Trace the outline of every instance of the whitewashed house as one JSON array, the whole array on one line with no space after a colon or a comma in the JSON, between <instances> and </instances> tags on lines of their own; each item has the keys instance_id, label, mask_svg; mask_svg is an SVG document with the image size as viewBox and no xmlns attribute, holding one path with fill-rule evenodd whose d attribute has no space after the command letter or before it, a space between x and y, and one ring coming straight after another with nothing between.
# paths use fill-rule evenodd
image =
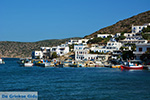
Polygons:
<instances>
[{"instance_id":1,"label":"whitewashed house","mask_svg":"<svg viewBox=\"0 0 150 100\"><path fill-rule=\"evenodd\" d=\"M118 59L120 55L121 57L122 54L120 50L114 50L112 53L112 54L111 58L114 59Z\"/></svg>"},{"instance_id":2,"label":"whitewashed house","mask_svg":"<svg viewBox=\"0 0 150 100\"><path fill-rule=\"evenodd\" d=\"M147 26L150 26L150 23L145 23L147 24L136 26L132 25L132 33L141 33L143 28L147 28Z\"/></svg>"},{"instance_id":3,"label":"whitewashed house","mask_svg":"<svg viewBox=\"0 0 150 100\"><path fill-rule=\"evenodd\" d=\"M102 52L100 53L104 52L102 53L113 52L115 50L119 50L122 45L120 42L112 41L107 42L107 45L105 46L94 47L90 48L92 50L90 51L98 52Z\"/></svg>"},{"instance_id":4,"label":"whitewashed house","mask_svg":"<svg viewBox=\"0 0 150 100\"><path fill-rule=\"evenodd\" d=\"M142 44L136 44L136 52L132 52L135 54L137 60L139 60L141 55L145 53L145 52L149 50L150 52L150 43L144 43Z\"/></svg>"},{"instance_id":5,"label":"whitewashed house","mask_svg":"<svg viewBox=\"0 0 150 100\"><path fill-rule=\"evenodd\" d=\"M88 47L82 44L80 45L74 45L74 51L78 50L82 50L86 47Z\"/></svg>"},{"instance_id":6,"label":"whitewashed house","mask_svg":"<svg viewBox=\"0 0 150 100\"><path fill-rule=\"evenodd\" d=\"M74 44L81 44L86 45L89 39L72 39L68 41L67 44L71 45Z\"/></svg>"},{"instance_id":7,"label":"whitewashed house","mask_svg":"<svg viewBox=\"0 0 150 100\"><path fill-rule=\"evenodd\" d=\"M41 51L43 54L43 58L50 58L50 53L51 47L41 47Z\"/></svg>"},{"instance_id":8,"label":"whitewashed house","mask_svg":"<svg viewBox=\"0 0 150 100\"><path fill-rule=\"evenodd\" d=\"M121 33L117 33L113 36L116 37L122 36L121 35Z\"/></svg>"},{"instance_id":9,"label":"whitewashed house","mask_svg":"<svg viewBox=\"0 0 150 100\"><path fill-rule=\"evenodd\" d=\"M97 37L106 38L109 36L115 37L113 36L115 35L109 34L97 34Z\"/></svg>"},{"instance_id":10,"label":"whitewashed house","mask_svg":"<svg viewBox=\"0 0 150 100\"><path fill-rule=\"evenodd\" d=\"M66 43L70 45L75 44L79 44L79 40L73 39L70 40Z\"/></svg>"},{"instance_id":11,"label":"whitewashed house","mask_svg":"<svg viewBox=\"0 0 150 100\"><path fill-rule=\"evenodd\" d=\"M60 56L67 54L69 51L69 46L65 44L62 44L62 45L54 47L52 47L50 51L52 52L50 53L56 52L57 55Z\"/></svg>"},{"instance_id":12,"label":"whitewashed house","mask_svg":"<svg viewBox=\"0 0 150 100\"><path fill-rule=\"evenodd\" d=\"M81 61L86 59L87 60L96 59L98 54L89 54L89 50L90 50L87 46L81 45L76 45L74 46L75 56L75 60L77 61Z\"/></svg>"},{"instance_id":13,"label":"whitewashed house","mask_svg":"<svg viewBox=\"0 0 150 100\"><path fill-rule=\"evenodd\" d=\"M75 53L75 59L76 61L80 61L86 59L87 53L88 55L89 50L85 49L82 49L78 50L80 49L77 50L76 48Z\"/></svg>"},{"instance_id":14,"label":"whitewashed house","mask_svg":"<svg viewBox=\"0 0 150 100\"><path fill-rule=\"evenodd\" d=\"M124 36L127 37L123 40L118 41L122 43L122 44L131 43L137 44L138 43L147 43L147 40L143 39L144 38L140 35L142 34L136 33L124 33Z\"/></svg>"},{"instance_id":15,"label":"whitewashed house","mask_svg":"<svg viewBox=\"0 0 150 100\"><path fill-rule=\"evenodd\" d=\"M43 54L42 51L33 51L32 54L32 59L42 59L43 58Z\"/></svg>"}]
</instances>

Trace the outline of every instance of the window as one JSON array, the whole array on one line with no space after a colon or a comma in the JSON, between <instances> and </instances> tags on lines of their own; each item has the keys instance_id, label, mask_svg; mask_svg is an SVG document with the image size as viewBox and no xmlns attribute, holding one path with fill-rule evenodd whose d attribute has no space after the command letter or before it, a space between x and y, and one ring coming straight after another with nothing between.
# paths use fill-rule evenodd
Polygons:
<instances>
[{"instance_id":1,"label":"window","mask_svg":"<svg viewBox=\"0 0 150 100\"><path fill-rule=\"evenodd\" d=\"M147 51L150 51L150 48L147 48Z\"/></svg>"},{"instance_id":2,"label":"window","mask_svg":"<svg viewBox=\"0 0 150 100\"><path fill-rule=\"evenodd\" d=\"M139 48L139 52L142 52L142 48Z\"/></svg>"},{"instance_id":3,"label":"window","mask_svg":"<svg viewBox=\"0 0 150 100\"><path fill-rule=\"evenodd\" d=\"M82 47L79 47L79 49L82 49Z\"/></svg>"}]
</instances>

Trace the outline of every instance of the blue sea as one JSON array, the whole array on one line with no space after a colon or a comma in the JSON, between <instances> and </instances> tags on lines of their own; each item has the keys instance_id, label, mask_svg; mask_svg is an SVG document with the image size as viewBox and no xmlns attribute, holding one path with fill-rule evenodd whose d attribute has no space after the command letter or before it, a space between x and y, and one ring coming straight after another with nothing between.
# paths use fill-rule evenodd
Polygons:
<instances>
[{"instance_id":1,"label":"blue sea","mask_svg":"<svg viewBox=\"0 0 150 100\"><path fill-rule=\"evenodd\" d=\"M0 91L37 91L38 93L38 99L41 100L150 100L150 71L146 70L132 71L121 71L120 69L106 68L51 68L53 67L46 68L34 66L35 67L22 67L17 64L18 59L6 58L4 59L6 63L5 65L0 65Z\"/></svg>"}]
</instances>

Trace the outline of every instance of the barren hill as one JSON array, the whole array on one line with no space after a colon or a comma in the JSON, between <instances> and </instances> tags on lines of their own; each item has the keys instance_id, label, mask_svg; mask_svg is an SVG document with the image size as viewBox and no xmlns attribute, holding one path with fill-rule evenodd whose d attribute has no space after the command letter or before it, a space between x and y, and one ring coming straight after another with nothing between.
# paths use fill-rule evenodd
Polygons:
<instances>
[{"instance_id":1,"label":"barren hill","mask_svg":"<svg viewBox=\"0 0 150 100\"><path fill-rule=\"evenodd\" d=\"M93 33L89 35L84 37L85 38L90 38L96 36L98 34L102 34L100 33L106 34L104 33L111 34L112 34L124 32L131 32L131 28L132 24L135 25L142 25L146 23L150 23L150 11L146 11L148 12L144 12L137 15L129 18L127 19L122 20L118 22L117 23L107 27L100 29L100 30Z\"/></svg>"},{"instance_id":2,"label":"barren hill","mask_svg":"<svg viewBox=\"0 0 150 100\"><path fill-rule=\"evenodd\" d=\"M72 38L68 38L66 39L58 39L46 40L35 42L19 42L5 41L1 41L0 44L0 57L4 57L17 58L26 57L30 57L33 50L40 50L40 47L45 47L43 46L47 47L56 46L66 42ZM75 38L75 39L79 39L77 38L79 37Z\"/></svg>"}]
</instances>

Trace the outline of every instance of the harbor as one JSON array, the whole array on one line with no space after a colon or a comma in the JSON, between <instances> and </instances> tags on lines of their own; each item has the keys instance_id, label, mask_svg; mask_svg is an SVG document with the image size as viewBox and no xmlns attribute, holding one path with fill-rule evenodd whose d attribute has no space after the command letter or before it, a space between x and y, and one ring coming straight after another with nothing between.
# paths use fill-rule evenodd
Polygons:
<instances>
[{"instance_id":1,"label":"harbor","mask_svg":"<svg viewBox=\"0 0 150 100\"><path fill-rule=\"evenodd\" d=\"M18 61L17 62L20 66L25 67L34 67L32 66L41 67L46 67L44 68L53 67L59 68L72 67L78 68L80 67L84 67L88 68L93 67L91 68L98 67L114 68L115 68L123 70L150 70L150 65L145 65L139 60L133 60L126 62L128 61L124 62L126 61L122 61L119 63L114 63L114 61L112 62L107 63L105 62L101 62L97 63L94 61L73 61L69 59L68 59L64 61L59 60L61 59L57 59L49 60L51 59L47 60L45 60L39 59L41 60L36 59L36 60L25 58L27 59L21 59Z\"/></svg>"},{"instance_id":2,"label":"harbor","mask_svg":"<svg viewBox=\"0 0 150 100\"><path fill-rule=\"evenodd\" d=\"M147 70L137 70L121 71L121 70L117 68L97 67L85 67L87 68L81 67L77 68L69 67L60 68L52 67L47 67L45 68L36 66L30 67L22 67L17 63L15 62L19 61L19 59L9 58L5 58L5 64L1 65L1 71L0 69L1 79L0 77L1 85L0 90L3 91L38 91L38 98L39 100L44 99L51 99L53 100L64 99L66 100L71 98L75 99L79 98L83 100L88 99L94 99L98 100L103 99L112 99L112 98L117 100L120 99L124 100L127 99L137 99L137 95L139 96L138 99L146 99L150 97L150 88L149 86L150 82L149 75L150 77L150 72Z\"/></svg>"},{"instance_id":3,"label":"harbor","mask_svg":"<svg viewBox=\"0 0 150 100\"><path fill-rule=\"evenodd\" d=\"M134 0L117 1L103 0L14 0L1 0L0 5L0 23L1 21L0 30L0 100L150 100L150 24L150 12L149 8L150 0L144 0L141 2Z\"/></svg>"},{"instance_id":4,"label":"harbor","mask_svg":"<svg viewBox=\"0 0 150 100\"><path fill-rule=\"evenodd\" d=\"M149 32L150 27L150 23L146 23L140 26L134 25L131 26L131 33L125 33L125 32L113 34L97 34L96 37L92 38L88 38L72 39L69 40L64 43L61 43L60 45L48 47L42 46L39 49L39 51L37 50L32 51L31 56L31 57L24 58L20 58L20 61L17 63L21 66L28 67L36 66L43 67L55 67L59 68L70 67L100 67L117 68L123 70L148 70L150 69L149 64L150 66L150 41L145 38L142 34L145 34L141 32ZM106 41L106 43L99 42L102 40Z\"/></svg>"}]
</instances>

